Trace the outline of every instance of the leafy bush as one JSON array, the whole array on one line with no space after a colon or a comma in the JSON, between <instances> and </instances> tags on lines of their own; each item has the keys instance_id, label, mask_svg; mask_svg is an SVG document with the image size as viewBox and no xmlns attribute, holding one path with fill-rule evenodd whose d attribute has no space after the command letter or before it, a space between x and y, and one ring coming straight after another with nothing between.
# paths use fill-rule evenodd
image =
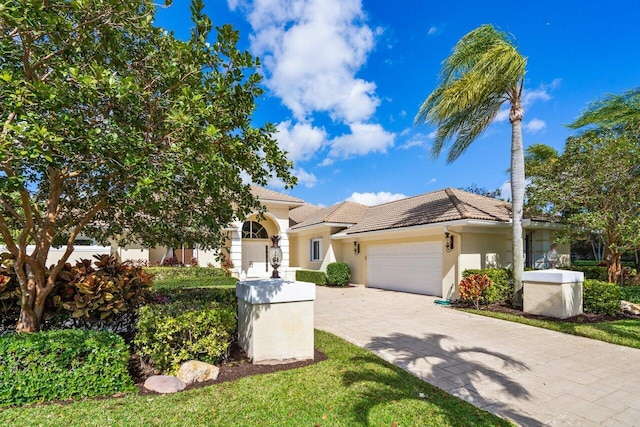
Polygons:
<instances>
[{"instance_id":1,"label":"leafy bush","mask_svg":"<svg viewBox=\"0 0 640 427\"><path fill-rule=\"evenodd\" d=\"M163 305L159 304L145 306L140 309L137 326L138 332L134 341L140 355L162 373L175 374L183 362L194 359L210 363L217 363L226 355L233 336L237 329L236 318L236 312L235 307L214 302L203 304L194 300L187 302L181 301Z\"/></svg>"},{"instance_id":2,"label":"leafy bush","mask_svg":"<svg viewBox=\"0 0 640 427\"><path fill-rule=\"evenodd\" d=\"M310 270L296 270L296 280L298 281L314 283L317 285L327 285L327 278L326 274L322 271Z\"/></svg>"},{"instance_id":3,"label":"leafy bush","mask_svg":"<svg viewBox=\"0 0 640 427\"><path fill-rule=\"evenodd\" d=\"M0 315L6 315L12 308L17 307L21 293L18 281L15 274L9 273L7 269L1 266L0 273Z\"/></svg>"},{"instance_id":4,"label":"leafy bush","mask_svg":"<svg viewBox=\"0 0 640 427\"><path fill-rule=\"evenodd\" d=\"M81 260L73 267L67 263L59 274L55 290L50 297L51 303L54 307L63 308L71 312L71 316L75 318L80 317L106 319L118 313L135 311L150 295L153 276L140 267L135 267L127 263L120 263L115 258L108 255L96 255L95 268L91 265L91 260Z\"/></svg>"},{"instance_id":5,"label":"leafy bush","mask_svg":"<svg viewBox=\"0 0 640 427\"><path fill-rule=\"evenodd\" d=\"M144 269L149 273L154 275L154 279L158 281L168 279L188 277L207 277L226 276L228 275L222 268L202 267L148 267Z\"/></svg>"},{"instance_id":6,"label":"leafy bush","mask_svg":"<svg viewBox=\"0 0 640 427\"><path fill-rule=\"evenodd\" d=\"M219 286L235 286L238 279L228 276L214 276L210 277L194 277L172 278L154 282L154 289L160 290L163 289L188 288L207 288Z\"/></svg>"},{"instance_id":7,"label":"leafy bush","mask_svg":"<svg viewBox=\"0 0 640 427\"><path fill-rule=\"evenodd\" d=\"M597 280L585 279L583 286L583 307L585 313L594 313L601 314L616 315L620 313L621 309L620 300L621 302L621 289L618 285Z\"/></svg>"},{"instance_id":8,"label":"leafy bush","mask_svg":"<svg viewBox=\"0 0 640 427\"><path fill-rule=\"evenodd\" d=\"M484 269L471 269L465 270L462 274L463 278L474 274L485 275L489 278L492 283L492 286L485 288L481 296L480 301L481 304L489 304L501 301L508 301L511 299L513 291L513 283L511 270L502 268L488 268Z\"/></svg>"},{"instance_id":9,"label":"leafy bush","mask_svg":"<svg viewBox=\"0 0 640 427\"><path fill-rule=\"evenodd\" d=\"M237 298L235 292L235 288L178 288L174 289L164 289L158 292L156 298L162 303L193 303L199 305L205 305L209 303L216 302L226 306L231 306L237 311Z\"/></svg>"},{"instance_id":10,"label":"leafy bush","mask_svg":"<svg viewBox=\"0 0 640 427\"><path fill-rule=\"evenodd\" d=\"M108 396L118 392L126 392L136 390L127 370L129 355L129 351L122 338L113 333L76 330L63 330L24 334L13 333L0 338L0 406L15 405L76 397Z\"/></svg>"},{"instance_id":11,"label":"leafy bush","mask_svg":"<svg viewBox=\"0 0 640 427\"><path fill-rule=\"evenodd\" d=\"M472 301L477 309L479 309L480 301L481 298L486 289L492 286L492 282L487 275L471 274L462 279L459 285L460 298L464 301Z\"/></svg>"},{"instance_id":12,"label":"leafy bush","mask_svg":"<svg viewBox=\"0 0 640 427\"><path fill-rule=\"evenodd\" d=\"M578 271L584 273L584 279L588 279L593 280L605 282L607 281L607 272L606 267L602 266L594 265L577 265L573 264L569 269L573 271Z\"/></svg>"},{"instance_id":13,"label":"leafy bush","mask_svg":"<svg viewBox=\"0 0 640 427\"><path fill-rule=\"evenodd\" d=\"M640 304L640 286L630 286L626 287L620 287L621 299L623 300L637 304Z\"/></svg>"},{"instance_id":14,"label":"leafy bush","mask_svg":"<svg viewBox=\"0 0 640 427\"><path fill-rule=\"evenodd\" d=\"M350 279L351 281L350 269L349 265L345 262L334 262L327 265L327 283L334 286L343 286L349 283Z\"/></svg>"}]
</instances>

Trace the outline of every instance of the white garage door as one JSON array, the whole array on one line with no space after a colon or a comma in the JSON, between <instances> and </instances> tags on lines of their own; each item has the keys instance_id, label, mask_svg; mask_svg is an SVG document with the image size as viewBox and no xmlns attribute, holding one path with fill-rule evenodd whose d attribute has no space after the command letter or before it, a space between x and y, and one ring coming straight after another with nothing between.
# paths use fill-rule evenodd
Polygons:
<instances>
[{"instance_id":1,"label":"white garage door","mask_svg":"<svg viewBox=\"0 0 640 427\"><path fill-rule=\"evenodd\" d=\"M442 251L440 242L425 243L384 245L370 246L367 251L367 278L368 286L377 288L407 292L438 296L442 296Z\"/></svg>"}]
</instances>

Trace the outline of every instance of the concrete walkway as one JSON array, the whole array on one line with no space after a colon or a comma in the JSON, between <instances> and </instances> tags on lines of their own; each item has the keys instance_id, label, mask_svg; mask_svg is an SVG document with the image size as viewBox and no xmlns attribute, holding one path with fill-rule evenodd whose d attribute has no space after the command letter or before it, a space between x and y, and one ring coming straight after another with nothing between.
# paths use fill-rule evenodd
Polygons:
<instances>
[{"instance_id":1,"label":"concrete walkway","mask_svg":"<svg viewBox=\"0 0 640 427\"><path fill-rule=\"evenodd\" d=\"M623 347L519 324L468 314L434 304L432 297L358 287L346 288L317 287L315 310L316 328L333 333L359 346L369 349L384 359L397 365L426 381L481 408L525 426L640 426L640 350Z\"/></svg>"}]
</instances>

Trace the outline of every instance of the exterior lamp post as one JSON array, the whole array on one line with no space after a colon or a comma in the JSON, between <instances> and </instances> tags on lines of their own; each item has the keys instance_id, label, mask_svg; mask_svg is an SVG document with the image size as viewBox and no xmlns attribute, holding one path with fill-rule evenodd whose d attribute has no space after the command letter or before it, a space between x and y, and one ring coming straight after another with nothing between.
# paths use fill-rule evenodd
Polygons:
<instances>
[{"instance_id":1,"label":"exterior lamp post","mask_svg":"<svg viewBox=\"0 0 640 427\"><path fill-rule=\"evenodd\" d=\"M282 250L279 246L279 242L280 238L277 234L271 237L272 245L269 249L268 254L269 262L273 269L273 272L271 278L280 278L277 268L281 266L283 254Z\"/></svg>"}]
</instances>

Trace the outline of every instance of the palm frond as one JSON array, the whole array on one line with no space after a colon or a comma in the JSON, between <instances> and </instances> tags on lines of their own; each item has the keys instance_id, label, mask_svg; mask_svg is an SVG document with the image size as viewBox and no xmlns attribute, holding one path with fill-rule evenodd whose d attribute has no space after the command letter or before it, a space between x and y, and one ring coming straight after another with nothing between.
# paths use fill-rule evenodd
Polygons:
<instances>
[{"instance_id":1,"label":"palm frond","mask_svg":"<svg viewBox=\"0 0 640 427\"><path fill-rule=\"evenodd\" d=\"M636 88L627 91L620 95L611 94L600 100L591 103L583 113L572 123L568 125L569 128L576 129L589 125L594 125L606 127L613 127L621 125L637 124L640 123L640 88Z\"/></svg>"}]
</instances>

